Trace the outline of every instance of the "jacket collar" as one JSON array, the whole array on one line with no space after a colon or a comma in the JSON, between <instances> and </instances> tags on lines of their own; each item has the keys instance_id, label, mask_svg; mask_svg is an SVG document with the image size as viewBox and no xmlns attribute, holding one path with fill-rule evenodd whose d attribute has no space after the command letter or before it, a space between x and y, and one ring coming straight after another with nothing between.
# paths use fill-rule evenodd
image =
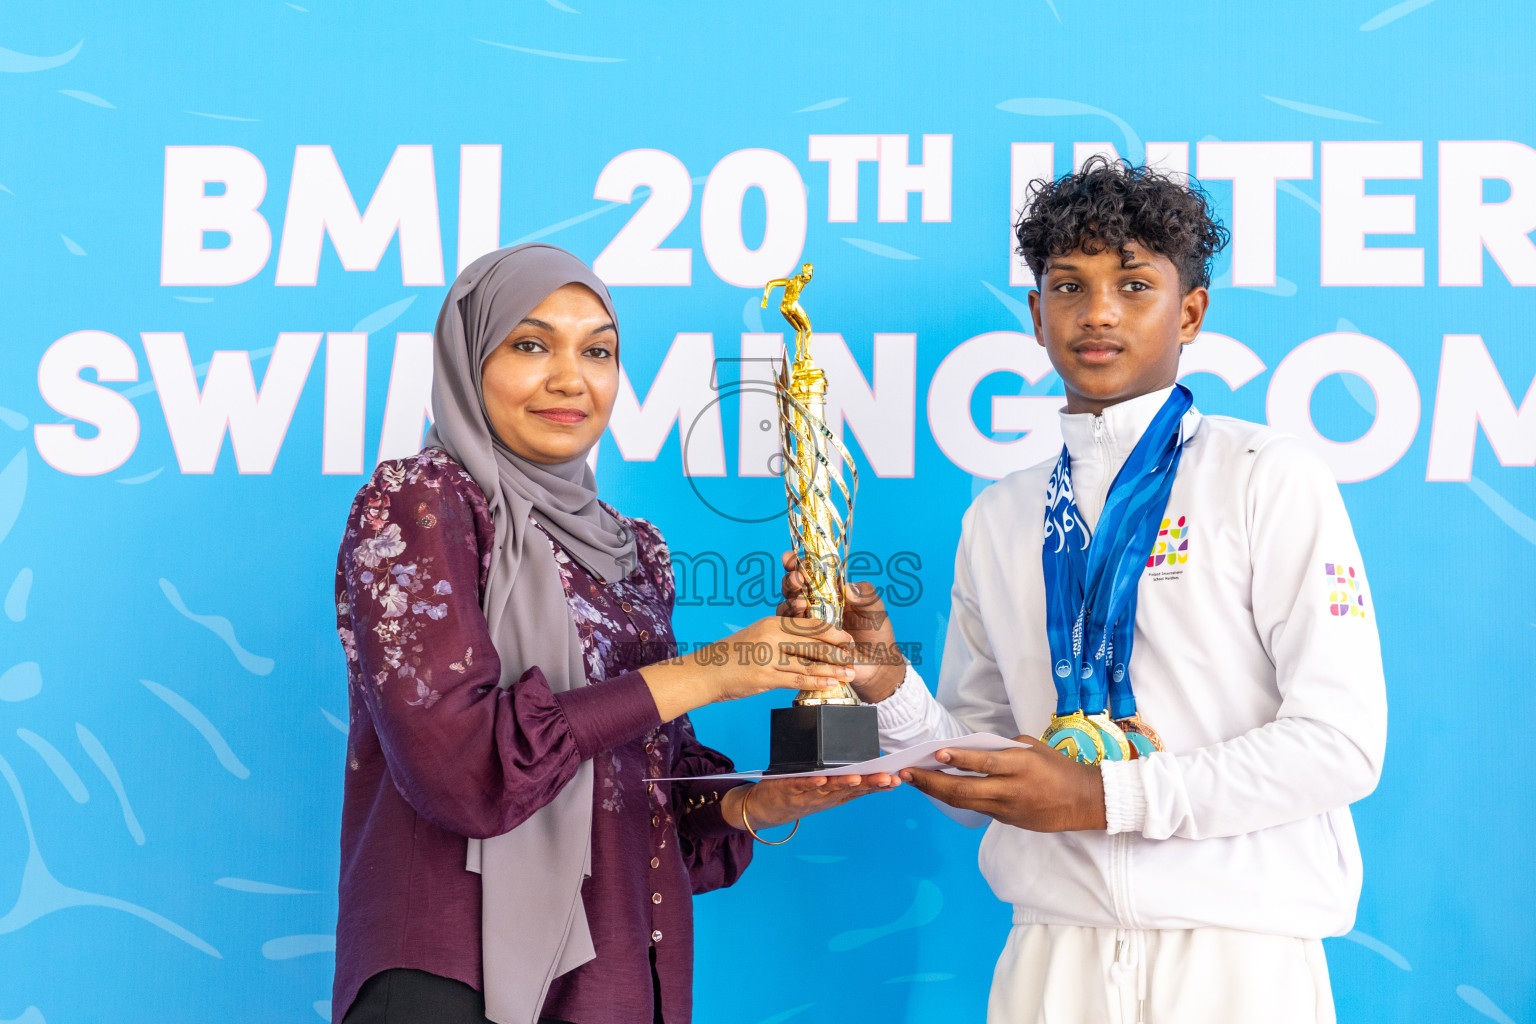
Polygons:
<instances>
[{"instance_id":1,"label":"jacket collar","mask_svg":"<svg viewBox=\"0 0 1536 1024\"><path fill-rule=\"evenodd\" d=\"M1091 413L1060 413L1062 435L1073 463L1085 459L1092 461L1103 459L1116 463L1122 462L1128 456L1173 390L1169 387L1109 406L1098 416ZM1202 415L1192 406L1183 421L1185 437L1193 437Z\"/></svg>"}]
</instances>

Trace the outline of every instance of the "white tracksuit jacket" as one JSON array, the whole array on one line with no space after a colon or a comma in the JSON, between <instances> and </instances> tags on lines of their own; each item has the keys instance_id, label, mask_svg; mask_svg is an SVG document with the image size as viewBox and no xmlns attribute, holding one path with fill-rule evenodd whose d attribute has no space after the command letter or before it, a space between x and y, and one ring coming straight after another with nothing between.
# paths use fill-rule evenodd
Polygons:
<instances>
[{"instance_id":1,"label":"white tracksuit jacket","mask_svg":"<svg viewBox=\"0 0 1536 1024\"><path fill-rule=\"evenodd\" d=\"M1249 422L1189 411L1185 420L1187 443L1165 514L1168 521L1140 582L1131 672L1141 717L1159 733L1167 750L1146 759L1103 764L1108 832L1033 833L992 821L980 849L980 867L997 896L1014 905L1014 922L1147 929L1222 927L1308 938L1342 934L1352 929L1363 870L1348 804L1371 793L1380 775L1386 736L1386 699L1374 606L1345 507L1327 465L1294 438ZM1041 547L1048 462L1010 475L981 493L964 517L937 700L912 669L895 694L877 705L884 749L975 732L1041 735L1056 705L1047 638ZM1079 512L1093 528L1115 474L1169 393L1166 389L1110 407L1102 416L1061 414Z\"/></svg>"}]
</instances>

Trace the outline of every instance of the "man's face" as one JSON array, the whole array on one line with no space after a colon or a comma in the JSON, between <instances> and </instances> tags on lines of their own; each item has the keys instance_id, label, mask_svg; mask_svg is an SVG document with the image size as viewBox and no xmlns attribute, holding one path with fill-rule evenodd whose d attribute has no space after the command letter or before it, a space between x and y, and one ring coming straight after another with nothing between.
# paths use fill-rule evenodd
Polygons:
<instances>
[{"instance_id":1,"label":"man's face","mask_svg":"<svg viewBox=\"0 0 1536 1024\"><path fill-rule=\"evenodd\" d=\"M1045 347L1051 362L1064 381L1068 412L1101 414L1105 407L1170 386L1175 382L1181 346L1197 337L1210 298L1205 288L1195 288L1184 294L1174 263L1137 243L1126 243L1126 258L1113 246L1091 255L1080 250L1049 259L1038 290L1028 294L1038 343Z\"/></svg>"}]
</instances>

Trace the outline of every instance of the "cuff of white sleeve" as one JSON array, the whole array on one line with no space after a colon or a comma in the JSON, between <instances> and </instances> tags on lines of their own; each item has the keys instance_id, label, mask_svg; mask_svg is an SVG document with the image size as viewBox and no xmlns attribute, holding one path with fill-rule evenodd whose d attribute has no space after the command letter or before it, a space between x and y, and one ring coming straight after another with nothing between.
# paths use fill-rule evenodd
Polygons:
<instances>
[{"instance_id":1,"label":"cuff of white sleeve","mask_svg":"<svg viewBox=\"0 0 1536 1024\"><path fill-rule=\"evenodd\" d=\"M1147 814L1147 798L1139 760L1122 761L1101 761L1100 766L1103 782L1107 828L1108 834L1127 833L1139 833L1143 830Z\"/></svg>"},{"instance_id":2,"label":"cuff of white sleeve","mask_svg":"<svg viewBox=\"0 0 1536 1024\"><path fill-rule=\"evenodd\" d=\"M924 710L934 699L919 674L909 663L906 668L904 679L891 695L873 705L876 709L878 726L883 731L897 729L917 723L924 718Z\"/></svg>"}]
</instances>

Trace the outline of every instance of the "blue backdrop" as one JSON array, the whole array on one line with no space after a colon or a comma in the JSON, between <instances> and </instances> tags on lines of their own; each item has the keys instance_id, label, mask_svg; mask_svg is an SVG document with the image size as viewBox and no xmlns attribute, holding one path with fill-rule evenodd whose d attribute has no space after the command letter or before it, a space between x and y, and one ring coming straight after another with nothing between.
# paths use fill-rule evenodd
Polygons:
<instances>
[{"instance_id":1,"label":"blue backdrop","mask_svg":"<svg viewBox=\"0 0 1536 1024\"><path fill-rule=\"evenodd\" d=\"M1020 182L1102 147L1198 172L1234 229L1190 379L1200 407L1307 433L1336 466L1370 572L1391 700L1390 754L1379 790L1355 809L1367 871L1356 931L1326 943L1341 1021L1536 1020L1536 887L1528 858L1536 796L1518 723L1536 717L1528 684L1536 647L1536 402L1522 404L1536 368L1529 332L1536 270L1536 160L1528 112L1536 15L1492 0L1109 4L1072 0L745 5L617 2L120 4L15 0L0 27L0 425L0 1022L329 1020L346 693L330 585L346 506L383 450L413 450L421 428L420 343L462 258L496 244L541 237L594 261L615 286L632 402L601 448L598 477L609 501L658 523L693 575L675 625L684 640L709 640L759 617L752 552L780 550L774 479L754 475L758 420L738 362L781 328L750 286L809 258L818 268L804 304L875 391L844 401L863 475L855 543L930 681L936 677L960 514L991 477L1050 451L1055 377L1040 369L1005 231ZM697 1017L703 1022L978 1020L1009 916L981 882L969 833L905 790L808 821L790 846L763 850L740 885L699 899ZM769 697L697 713L699 733L747 766L764 761Z\"/></svg>"}]
</instances>

